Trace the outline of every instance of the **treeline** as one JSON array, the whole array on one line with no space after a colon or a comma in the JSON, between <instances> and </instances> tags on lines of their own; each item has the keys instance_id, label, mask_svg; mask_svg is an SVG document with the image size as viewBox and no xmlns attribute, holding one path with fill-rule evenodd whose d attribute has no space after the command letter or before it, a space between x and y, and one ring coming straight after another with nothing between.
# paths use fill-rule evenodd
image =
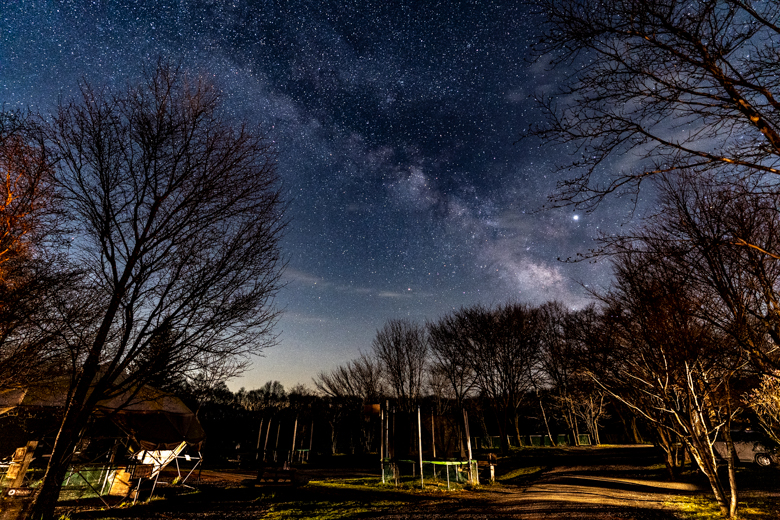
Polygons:
<instances>
[{"instance_id":1,"label":"treeline","mask_svg":"<svg viewBox=\"0 0 780 520\"><path fill-rule=\"evenodd\" d=\"M627 436L638 440L644 431L663 450L670 476L677 476L686 450L709 481L719 502L728 504L736 492L737 460L731 432L753 428L780 442L780 362L776 348L780 341L780 271L777 254L779 194L772 190L759 190L749 182L736 179L726 185L713 178L680 174L659 179L659 210L630 236L603 238L602 259L612 263L614 283L594 297L592 305L575 311L556 301L537 306L518 303L464 307L425 324L393 319L377 332L371 352L333 371L320 374L314 383L323 393L334 397L351 396L367 401L376 395L390 395L401 408L413 409L425 395L458 407L478 401L482 407L481 421L493 416L504 451L510 435L520 436L529 420L529 403L535 401L548 433L555 433L555 420L564 423L575 441L585 431L598 444L602 422L611 414L617 414ZM718 473L718 466L726 458L729 476ZM725 453L718 453L717 442L726 445Z\"/></svg>"},{"instance_id":2,"label":"treeline","mask_svg":"<svg viewBox=\"0 0 780 520\"><path fill-rule=\"evenodd\" d=\"M368 404L389 399L393 406L402 411L412 412L419 406L435 415L458 414L465 408L471 418L471 436L498 437L503 451L530 434L548 434L554 442L559 434L566 433L569 442L577 444L581 434L588 433L595 444L600 442L602 422L614 415L607 410L610 400L607 393L585 374L583 357L587 350L585 333L597 315L593 307L578 311L567 310L562 304L553 302L537 307L516 303L509 303L492 307L477 305L453 311L436 321L421 324L405 319L388 321L376 334L371 351L331 371L319 373L314 382L321 394L335 401L351 401ZM628 420L619 439L636 439L639 433Z\"/></svg>"}]
</instances>

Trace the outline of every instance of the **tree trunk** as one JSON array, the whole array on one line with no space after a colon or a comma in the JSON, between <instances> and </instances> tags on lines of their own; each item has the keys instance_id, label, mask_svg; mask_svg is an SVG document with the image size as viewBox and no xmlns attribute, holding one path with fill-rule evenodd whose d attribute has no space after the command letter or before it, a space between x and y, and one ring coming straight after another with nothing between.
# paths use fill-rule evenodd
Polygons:
<instances>
[{"instance_id":1,"label":"tree trunk","mask_svg":"<svg viewBox=\"0 0 780 520\"><path fill-rule=\"evenodd\" d=\"M505 407L502 414L502 418L498 421L499 425L499 430L501 451L503 455L509 455L509 449L507 435L509 428L510 419L509 416L509 410Z\"/></svg>"},{"instance_id":2,"label":"tree trunk","mask_svg":"<svg viewBox=\"0 0 780 520\"><path fill-rule=\"evenodd\" d=\"M575 438L576 439L575 444L576 446L580 446L579 428L578 421L576 416L577 415L572 413L572 415L571 419L573 423L574 432Z\"/></svg>"},{"instance_id":3,"label":"tree trunk","mask_svg":"<svg viewBox=\"0 0 780 520\"><path fill-rule=\"evenodd\" d=\"M656 426L658 445L664 452L664 462L671 480L675 481L678 479L679 469L675 455L675 447L670 435L662 426Z\"/></svg>"},{"instance_id":4,"label":"tree trunk","mask_svg":"<svg viewBox=\"0 0 780 520\"><path fill-rule=\"evenodd\" d=\"M599 433L599 427L598 420L594 420L593 424L594 434L594 439L596 446L601 445Z\"/></svg>"},{"instance_id":5,"label":"tree trunk","mask_svg":"<svg viewBox=\"0 0 780 520\"><path fill-rule=\"evenodd\" d=\"M543 405L541 398L539 400L540 407L542 412L543 418L549 438L551 439L551 443L554 448L556 445L556 443L552 436L549 425Z\"/></svg>"},{"instance_id":6,"label":"tree trunk","mask_svg":"<svg viewBox=\"0 0 780 520\"><path fill-rule=\"evenodd\" d=\"M738 458L731 433L731 420L730 416L723 431L729 455L728 464L729 488L730 492L729 499L729 505L728 518L735 518L737 515L738 495L736 479L736 469L738 462ZM729 405L729 415L731 415L731 410Z\"/></svg>"},{"instance_id":7,"label":"tree trunk","mask_svg":"<svg viewBox=\"0 0 780 520\"><path fill-rule=\"evenodd\" d=\"M727 497L724 489L717 475L717 465L713 455L709 446L706 448L699 443L699 439L693 437L690 441L689 448L691 453L701 470L707 478L717 502L718 502L722 515L726 518L732 518L729 516L730 506L730 501Z\"/></svg>"},{"instance_id":8,"label":"tree trunk","mask_svg":"<svg viewBox=\"0 0 780 520\"><path fill-rule=\"evenodd\" d=\"M81 432L84 420L80 418L86 413L73 403L68 408L57 436L49 463L42 482L37 491L28 515L28 520L53 520L55 507L59 497L60 490L76 447L81 437Z\"/></svg>"},{"instance_id":9,"label":"tree trunk","mask_svg":"<svg viewBox=\"0 0 780 520\"><path fill-rule=\"evenodd\" d=\"M644 444L644 439L641 434L637 423L637 419L634 415L631 418L631 431L633 435L634 441L637 444Z\"/></svg>"},{"instance_id":10,"label":"tree trunk","mask_svg":"<svg viewBox=\"0 0 780 520\"><path fill-rule=\"evenodd\" d=\"M83 365L82 371L69 398L43 481L39 487L32 504L28 516L28 520L53 520L54 512L62 484L76 446L82 436L83 430L96 403L104 391L105 383L92 386L98 371L98 359L94 349Z\"/></svg>"},{"instance_id":11,"label":"tree trunk","mask_svg":"<svg viewBox=\"0 0 780 520\"><path fill-rule=\"evenodd\" d=\"M580 446L576 417L572 410L572 404L569 397L560 397L560 399L563 404L563 412L564 420L572 435L572 446Z\"/></svg>"},{"instance_id":12,"label":"tree trunk","mask_svg":"<svg viewBox=\"0 0 780 520\"><path fill-rule=\"evenodd\" d=\"M337 445L337 435L336 422L334 421L329 421L331 428L331 441L332 455L336 455Z\"/></svg>"}]
</instances>

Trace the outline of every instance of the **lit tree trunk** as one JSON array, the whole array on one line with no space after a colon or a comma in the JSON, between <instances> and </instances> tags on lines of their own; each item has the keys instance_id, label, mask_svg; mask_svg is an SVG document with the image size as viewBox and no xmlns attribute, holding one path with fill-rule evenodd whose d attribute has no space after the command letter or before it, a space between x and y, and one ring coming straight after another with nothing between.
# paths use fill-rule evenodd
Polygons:
<instances>
[{"instance_id":1,"label":"lit tree trunk","mask_svg":"<svg viewBox=\"0 0 780 520\"><path fill-rule=\"evenodd\" d=\"M552 446L555 447L556 443L551 433L548 421L543 404L541 398L539 400L540 407L542 412L543 418L548 435L551 440Z\"/></svg>"}]
</instances>

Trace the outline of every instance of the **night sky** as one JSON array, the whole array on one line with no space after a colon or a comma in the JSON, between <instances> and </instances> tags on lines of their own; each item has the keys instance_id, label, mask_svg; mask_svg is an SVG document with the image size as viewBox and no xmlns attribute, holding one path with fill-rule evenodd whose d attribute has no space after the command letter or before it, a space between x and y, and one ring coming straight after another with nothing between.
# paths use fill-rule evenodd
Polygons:
<instances>
[{"instance_id":1,"label":"night sky","mask_svg":"<svg viewBox=\"0 0 780 520\"><path fill-rule=\"evenodd\" d=\"M515 2L368 2L222 1L72 2L3 0L0 6L0 102L7 108L28 107L43 111L73 94L79 79L122 87L161 56L214 79L232 116L260 123L277 144L290 224L282 246L290 262L277 304L286 311L278 326L280 344L255 361L254 368L228 386L253 388L277 379L287 387L299 382L311 386L311 377L368 351L377 329L391 318L434 319L455 308L476 303L495 304L511 299L537 304L554 298L576 309L589 301L583 285L602 289L610 282L607 262L570 264L557 261L591 249L597 233L613 233L630 222L629 201L612 198L589 215L569 208L540 211L560 176L555 167L567 163L566 151L529 140L516 143L521 132L539 115L530 95L554 90L565 76L530 60L530 45L539 40L538 23Z\"/></svg>"}]
</instances>

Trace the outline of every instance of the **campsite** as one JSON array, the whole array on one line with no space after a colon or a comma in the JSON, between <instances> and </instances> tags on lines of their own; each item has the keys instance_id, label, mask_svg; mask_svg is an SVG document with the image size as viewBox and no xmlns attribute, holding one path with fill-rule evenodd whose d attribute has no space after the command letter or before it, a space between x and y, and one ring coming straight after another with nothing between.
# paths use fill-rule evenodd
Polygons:
<instances>
[{"instance_id":1,"label":"campsite","mask_svg":"<svg viewBox=\"0 0 780 520\"><path fill-rule=\"evenodd\" d=\"M721 514L704 477L691 460L684 460L677 480L670 480L661 450L651 444L591 445L586 434L579 446L570 446L566 435L533 435L509 438L510 451L502 456L501 444L495 437L465 436L468 414L430 415L404 414L384 406L365 408L361 421L374 421L376 450L353 454L335 454L316 449L328 445L313 442L312 429L327 429L298 407L292 431L280 411L259 420L250 434L258 436L252 448L201 458L209 439L195 416L179 398L148 387L101 403L64 483L55 513L62 519L125 520L234 518L239 519L376 518L380 519L425 518L522 518L671 519L716 518ZM46 424L62 399L56 385L3 395L3 445L24 445L34 456L12 458L30 461L26 477L11 485L6 464L0 486L5 486L0 509L0 519L13 520L22 516L30 496L8 494L8 490L35 486L45 463L46 443L51 441ZM780 494L774 484L780 472L772 454L772 463L768 468L750 461L739 466L742 518L753 520L775 518L780 510ZM8 439L9 426L24 424L24 430L42 439L34 445L24 438ZM461 449L466 456L474 464L459 463ZM611 436L608 422L604 436ZM224 409L218 418L227 420Z\"/></svg>"},{"instance_id":2,"label":"campsite","mask_svg":"<svg viewBox=\"0 0 780 520\"><path fill-rule=\"evenodd\" d=\"M669 482L658 452L648 445L612 447L530 448L514 450L511 456L499 461L496 482L447 492L442 481L429 483L423 491L412 482L399 487L381 483L377 464L367 465L355 460L331 461L327 468L314 464L298 466L312 480L301 487L256 487L250 483L256 473L240 469L204 470L199 483L190 488L166 484L158 489L159 497L146 503L106 510L94 502L88 504L62 503L56 511L64 518L101 520L202 519L218 518L259 519L359 518L396 519L452 518L481 519L491 518L544 519L588 518L593 519L656 519L681 520L719 517L718 505L706 494L707 484L693 470L680 482ZM753 520L776 518L780 507L780 496L774 483L778 477L776 469L769 470L745 465L741 472L743 498L750 501L751 507L744 509L742 518ZM479 470L487 476L488 468L481 464Z\"/></svg>"}]
</instances>

